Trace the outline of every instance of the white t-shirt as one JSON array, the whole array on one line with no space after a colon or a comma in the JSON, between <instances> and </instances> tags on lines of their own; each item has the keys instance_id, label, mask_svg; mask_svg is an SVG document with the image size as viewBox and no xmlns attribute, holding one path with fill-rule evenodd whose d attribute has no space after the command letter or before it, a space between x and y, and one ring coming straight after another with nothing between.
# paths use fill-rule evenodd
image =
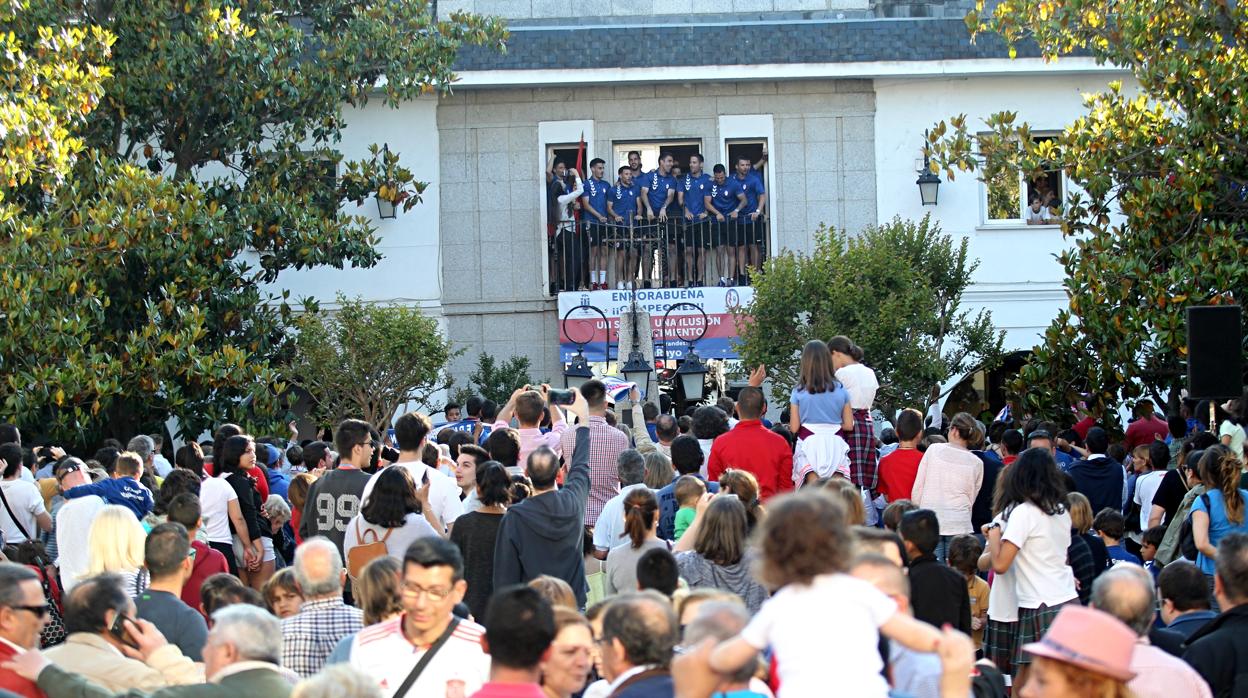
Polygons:
<instances>
[{"instance_id":1,"label":"white t-shirt","mask_svg":"<svg viewBox=\"0 0 1248 698\"><path fill-rule=\"evenodd\" d=\"M1148 530L1148 523L1154 497L1165 475L1165 470L1147 472L1137 478L1134 495L1134 502L1140 505L1140 531Z\"/></svg>"},{"instance_id":2,"label":"white t-shirt","mask_svg":"<svg viewBox=\"0 0 1248 698\"><path fill-rule=\"evenodd\" d=\"M1243 449L1245 441L1248 437L1243 427L1228 420L1221 422L1218 434L1220 439L1229 435L1230 439L1229 447L1234 455L1238 458L1243 458Z\"/></svg>"},{"instance_id":3,"label":"white t-shirt","mask_svg":"<svg viewBox=\"0 0 1248 698\"><path fill-rule=\"evenodd\" d=\"M461 620L451 636L420 675L408 692L407 696L472 696L489 680L490 658L480 643L485 628L470 621ZM377 680L383 696L391 698L428 648L416 648L402 632L403 615L363 629L354 638L350 654L350 666Z\"/></svg>"},{"instance_id":4,"label":"white t-shirt","mask_svg":"<svg viewBox=\"0 0 1248 698\"><path fill-rule=\"evenodd\" d=\"M429 500L430 504L444 526L450 526L463 512L463 506L459 497L462 492L455 480L419 461L397 462L387 467L402 467L408 470L417 488L421 487L426 473L428 473L430 484ZM378 470L366 483L361 498L361 504L365 504L382 471Z\"/></svg>"},{"instance_id":5,"label":"white t-shirt","mask_svg":"<svg viewBox=\"0 0 1248 698\"><path fill-rule=\"evenodd\" d=\"M622 488L619 494L613 497L605 503L600 513L594 529L593 540L595 548L601 551L607 551L629 540L625 535L623 502L628 493L636 489L647 487L643 482Z\"/></svg>"},{"instance_id":6,"label":"white t-shirt","mask_svg":"<svg viewBox=\"0 0 1248 698\"><path fill-rule=\"evenodd\" d=\"M988 619L1000 622L1016 622L1018 618L1018 609L1019 605L1015 585L1015 568L1013 564L1005 573L994 573L991 584L989 598ZM1006 525L1004 520L999 513L993 521L1002 526Z\"/></svg>"},{"instance_id":7,"label":"white t-shirt","mask_svg":"<svg viewBox=\"0 0 1248 698\"><path fill-rule=\"evenodd\" d=\"M868 367L859 363L854 363L845 366L835 372L835 376L847 391L850 397L850 405L852 409L871 409L879 385L875 372Z\"/></svg>"},{"instance_id":8,"label":"white t-shirt","mask_svg":"<svg viewBox=\"0 0 1248 698\"><path fill-rule=\"evenodd\" d=\"M58 554L56 565L60 571L63 593L67 593L87 574L89 567L89 548L86 544L94 518L105 505L104 500L95 494L84 497L68 500L58 509L55 524Z\"/></svg>"},{"instance_id":9,"label":"white t-shirt","mask_svg":"<svg viewBox=\"0 0 1248 698\"><path fill-rule=\"evenodd\" d=\"M237 501L237 494L231 486L220 477L211 477L202 482L200 492L200 496L202 527L209 541L220 543L232 543L232 536L230 531L228 507L230 501Z\"/></svg>"},{"instance_id":10,"label":"white t-shirt","mask_svg":"<svg viewBox=\"0 0 1248 698\"><path fill-rule=\"evenodd\" d=\"M1049 516L1029 501L1014 507L1009 513L1003 532L1002 541L1012 543L1020 548L1010 568L1014 573L1019 607L1033 609L1043 605L1053 606L1077 598L1074 575L1066 560L1071 534L1071 520L1068 511Z\"/></svg>"},{"instance_id":11,"label":"white t-shirt","mask_svg":"<svg viewBox=\"0 0 1248 698\"><path fill-rule=\"evenodd\" d=\"M779 698L790 698L827 695L833 685L839 695L885 697L890 688L880 673L883 665L878 649L879 628L898 612L895 602L867 582L842 573L816 577L811 585L787 585L766 601L740 635L747 643L760 650L771 646L778 659L780 683Z\"/></svg>"},{"instance_id":12,"label":"white t-shirt","mask_svg":"<svg viewBox=\"0 0 1248 698\"><path fill-rule=\"evenodd\" d=\"M38 486L20 479L5 480L0 483L8 508L0 506L0 529L3 533L4 544L18 544L26 541L29 536L38 537L39 532L36 521L38 515L47 513L41 493ZM21 527L26 531L26 536L8 513L10 508Z\"/></svg>"}]
</instances>

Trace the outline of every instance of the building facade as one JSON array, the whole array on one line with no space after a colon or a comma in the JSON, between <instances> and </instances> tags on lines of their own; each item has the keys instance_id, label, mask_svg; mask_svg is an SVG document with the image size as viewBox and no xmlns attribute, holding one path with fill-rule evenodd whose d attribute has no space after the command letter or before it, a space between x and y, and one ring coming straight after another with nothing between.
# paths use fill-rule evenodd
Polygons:
<instances>
[{"instance_id":1,"label":"building facade","mask_svg":"<svg viewBox=\"0 0 1248 698\"><path fill-rule=\"evenodd\" d=\"M1013 111L1040 131L1059 131L1082 113L1082 96L1126 75L1078 56L1047 64L1025 45L1014 60L993 36L972 43L963 20L970 0L907 2L888 0L738 0L713 6L682 0L610 0L592 7L566 0L441 0L439 14L462 10L506 16L512 31L506 54L466 49L456 65L461 78L450 95L418 100L394 110L371 106L352 115L343 150L349 156L370 142L388 142L429 186L423 204L393 220L377 221L384 260L374 269L290 273L279 281L294 292L331 301L336 290L380 302L418 303L441 321L451 337L468 349L451 371L463 384L480 349L499 357L528 356L536 379L560 379L558 306L551 290L544 170L552 153L566 160L583 138L588 158L603 157L610 178L634 148L651 161L661 149L704 153L707 167L767 149L768 248L808 251L821 224L853 231L899 216L916 219L930 212L946 232L967 237L979 266L967 305L990 308L1010 350L1029 349L1066 300L1055 255L1067 246L1056 224L1028 225L1025 200L1044 189L1061 198L1066 184L1056 172L1048 182L980 182L971 173L941 184L938 205L922 207L915 182L924 131L941 119L964 113L972 125L1000 109Z\"/></svg>"}]
</instances>

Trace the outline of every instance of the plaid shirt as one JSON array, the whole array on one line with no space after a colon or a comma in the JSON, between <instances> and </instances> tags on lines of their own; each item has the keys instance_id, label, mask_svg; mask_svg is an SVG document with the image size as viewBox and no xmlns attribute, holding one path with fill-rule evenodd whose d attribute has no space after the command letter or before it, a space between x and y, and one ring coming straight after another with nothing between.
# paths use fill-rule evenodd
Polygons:
<instances>
[{"instance_id":1,"label":"plaid shirt","mask_svg":"<svg viewBox=\"0 0 1248 698\"><path fill-rule=\"evenodd\" d=\"M361 609L345 605L341 597L305 602L297 615L282 620L282 665L305 678L317 673L323 668L326 660L343 637L358 632L363 628Z\"/></svg>"},{"instance_id":2,"label":"plaid shirt","mask_svg":"<svg viewBox=\"0 0 1248 698\"><path fill-rule=\"evenodd\" d=\"M590 487L584 525L592 528L606 502L620 492L617 468L617 459L620 453L630 447L627 437L618 429L607 424L605 418L600 416L590 416L588 426L590 433L590 454L589 458L590 476ZM571 463L576 447L576 429L569 429L563 434L562 451L565 462Z\"/></svg>"}]
</instances>

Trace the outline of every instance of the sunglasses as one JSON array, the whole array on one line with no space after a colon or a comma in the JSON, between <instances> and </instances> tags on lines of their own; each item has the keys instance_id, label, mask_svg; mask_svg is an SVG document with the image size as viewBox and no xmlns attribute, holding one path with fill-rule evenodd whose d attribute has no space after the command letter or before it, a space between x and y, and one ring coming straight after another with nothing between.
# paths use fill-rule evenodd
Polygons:
<instances>
[{"instance_id":1,"label":"sunglasses","mask_svg":"<svg viewBox=\"0 0 1248 698\"><path fill-rule=\"evenodd\" d=\"M84 469L82 467L76 464L71 464L63 468L57 479L58 483L59 482L68 475L73 473L82 471Z\"/></svg>"},{"instance_id":2,"label":"sunglasses","mask_svg":"<svg viewBox=\"0 0 1248 698\"><path fill-rule=\"evenodd\" d=\"M47 616L50 612L49 605L45 603L46 604L33 606L25 605L14 605L9 607L16 610L22 610L30 612L39 617Z\"/></svg>"}]
</instances>

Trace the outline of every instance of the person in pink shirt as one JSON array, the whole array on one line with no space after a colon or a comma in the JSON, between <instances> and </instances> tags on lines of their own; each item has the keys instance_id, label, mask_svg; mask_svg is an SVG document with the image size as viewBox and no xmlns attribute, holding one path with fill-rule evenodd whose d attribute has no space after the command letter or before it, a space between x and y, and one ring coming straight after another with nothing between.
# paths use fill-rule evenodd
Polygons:
<instances>
[{"instance_id":1,"label":"person in pink shirt","mask_svg":"<svg viewBox=\"0 0 1248 698\"><path fill-rule=\"evenodd\" d=\"M549 384L542 384L539 390L527 385L514 391L510 398L499 414L493 429L509 428L513 415L518 423L517 433L520 441L519 462L521 469L526 462L529 454L542 446L550 447L557 455L562 455L561 439L566 427L562 413L558 407L550 407L552 427L549 432L543 433L539 428L548 403Z\"/></svg>"}]
</instances>

